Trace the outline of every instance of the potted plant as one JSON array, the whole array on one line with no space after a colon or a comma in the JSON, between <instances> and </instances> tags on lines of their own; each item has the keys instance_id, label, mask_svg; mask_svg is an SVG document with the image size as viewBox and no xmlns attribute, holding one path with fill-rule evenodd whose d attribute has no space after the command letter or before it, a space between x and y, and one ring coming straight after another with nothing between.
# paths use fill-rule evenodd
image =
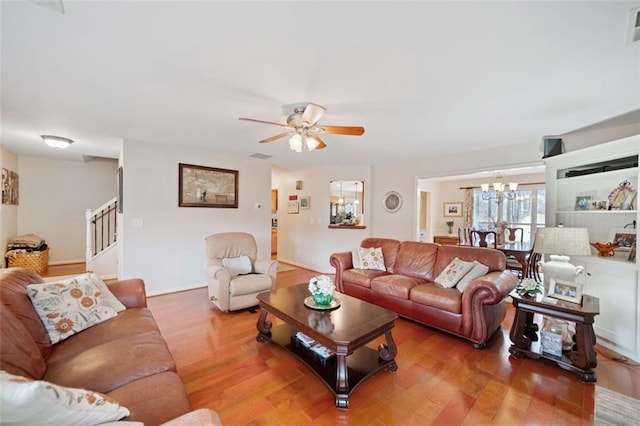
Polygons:
<instances>
[{"instance_id":1,"label":"potted plant","mask_svg":"<svg viewBox=\"0 0 640 426\"><path fill-rule=\"evenodd\" d=\"M451 234L452 234L452 230L454 223L455 222L450 220L445 222L448 227L448 233Z\"/></svg>"}]
</instances>

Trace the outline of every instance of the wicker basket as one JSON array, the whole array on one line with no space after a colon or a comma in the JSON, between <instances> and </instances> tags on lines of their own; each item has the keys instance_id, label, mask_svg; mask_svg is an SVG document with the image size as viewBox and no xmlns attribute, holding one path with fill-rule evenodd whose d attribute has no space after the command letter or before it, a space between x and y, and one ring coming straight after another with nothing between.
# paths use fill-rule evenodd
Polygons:
<instances>
[{"instance_id":1,"label":"wicker basket","mask_svg":"<svg viewBox=\"0 0 640 426\"><path fill-rule=\"evenodd\" d=\"M7 255L8 267L21 267L30 269L40 274L47 271L49 260L49 247L42 251L20 252L11 253Z\"/></svg>"}]
</instances>

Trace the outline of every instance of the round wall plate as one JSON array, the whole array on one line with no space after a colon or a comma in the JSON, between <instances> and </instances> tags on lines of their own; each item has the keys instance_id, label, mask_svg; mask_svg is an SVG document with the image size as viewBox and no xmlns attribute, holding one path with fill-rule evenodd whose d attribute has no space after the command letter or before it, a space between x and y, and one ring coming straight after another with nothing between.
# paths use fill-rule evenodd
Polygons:
<instances>
[{"instance_id":1,"label":"round wall plate","mask_svg":"<svg viewBox=\"0 0 640 426\"><path fill-rule=\"evenodd\" d=\"M384 208L389 212L396 212L401 208L402 204L402 197L397 191L391 191L384 195L383 204Z\"/></svg>"}]
</instances>

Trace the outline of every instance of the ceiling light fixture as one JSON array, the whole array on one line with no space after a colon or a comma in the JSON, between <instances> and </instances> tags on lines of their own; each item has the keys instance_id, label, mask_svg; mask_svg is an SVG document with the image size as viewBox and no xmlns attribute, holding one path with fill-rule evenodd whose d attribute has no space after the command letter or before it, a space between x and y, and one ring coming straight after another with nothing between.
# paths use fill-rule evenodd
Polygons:
<instances>
[{"instance_id":1,"label":"ceiling light fixture","mask_svg":"<svg viewBox=\"0 0 640 426\"><path fill-rule=\"evenodd\" d=\"M485 200L495 199L497 203L501 203L505 198L509 200L513 200L516 196L516 192L518 184L514 182L510 182L508 185L510 190L506 191L506 185L502 182L503 174L500 172L495 172L496 180L493 184L493 192L489 192L489 183L481 184L482 192L482 198Z\"/></svg>"},{"instance_id":2,"label":"ceiling light fixture","mask_svg":"<svg viewBox=\"0 0 640 426\"><path fill-rule=\"evenodd\" d=\"M320 144L316 139L312 137L307 135L306 130L308 129L304 128L296 131L298 132L292 136L289 140L289 146L292 151L300 153L305 148L309 151L315 150Z\"/></svg>"},{"instance_id":3,"label":"ceiling light fixture","mask_svg":"<svg viewBox=\"0 0 640 426\"><path fill-rule=\"evenodd\" d=\"M42 135L40 136L47 145L57 150L60 149L65 149L69 147L74 141L68 138L50 135Z\"/></svg>"}]
</instances>

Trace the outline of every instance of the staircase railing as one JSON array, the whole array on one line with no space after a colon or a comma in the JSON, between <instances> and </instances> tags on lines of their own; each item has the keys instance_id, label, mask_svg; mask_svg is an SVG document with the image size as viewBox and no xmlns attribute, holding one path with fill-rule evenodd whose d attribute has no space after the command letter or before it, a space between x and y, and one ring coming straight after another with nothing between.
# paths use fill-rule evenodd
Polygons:
<instances>
[{"instance_id":1,"label":"staircase railing","mask_svg":"<svg viewBox=\"0 0 640 426\"><path fill-rule=\"evenodd\" d=\"M97 255L109 247L117 242L117 196L116 197L94 210L87 209L85 214L86 220L86 256L87 270L92 270L92 259Z\"/></svg>"}]
</instances>

